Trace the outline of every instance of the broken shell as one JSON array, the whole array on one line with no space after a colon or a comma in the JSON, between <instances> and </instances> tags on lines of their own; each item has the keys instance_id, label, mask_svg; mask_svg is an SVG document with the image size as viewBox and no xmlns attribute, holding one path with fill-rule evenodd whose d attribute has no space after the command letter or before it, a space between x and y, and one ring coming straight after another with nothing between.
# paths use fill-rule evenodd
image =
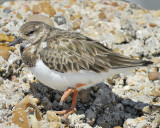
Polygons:
<instances>
[{"instance_id":1,"label":"broken shell","mask_svg":"<svg viewBox=\"0 0 160 128\"><path fill-rule=\"evenodd\" d=\"M33 8L33 12L34 14L45 13L49 15L51 17L56 14L56 12L52 6L48 3L46 2L41 2L43 3L39 3L39 4L34 6Z\"/></svg>"},{"instance_id":2,"label":"broken shell","mask_svg":"<svg viewBox=\"0 0 160 128\"><path fill-rule=\"evenodd\" d=\"M155 65L159 64L160 62L160 58L156 57L152 58L151 60L154 64Z\"/></svg>"},{"instance_id":3,"label":"broken shell","mask_svg":"<svg viewBox=\"0 0 160 128\"><path fill-rule=\"evenodd\" d=\"M48 111L47 112L47 118L49 122L59 122L60 121L58 117L54 112Z\"/></svg>"},{"instance_id":4,"label":"broken shell","mask_svg":"<svg viewBox=\"0 0 160 128\"><path fill-rule=\"evenodd\" d=\"M25 97L23 98L25 99L23 99L16 105L14 110L13 112L14 114L14 111L17 111L15 110L22 108L20 109L26 110L28 106L33 107L31 108L35 109L36 118L39 120L41 120L42 116L41 118L41 113L38 108L32 96L28 95Z\"/></svg>"},{"instance_id":5,"label":"broken shell","mask_svg":"<svg viewBox=\"0 0 160 128\"><path fill-rule=\"evenodd\" d=\"M60 122L50 122L48 125L49 128L60 128Z\"/></svg>"},{"instance_id":6,"label":"broken shell","mask_svg":"<svg viewBox=\"0 0 160 128\"><path fill-rule=\"evenodd\" d=\"M10 55L10 54L9 50L14 51L14 48L10 47L8 47L8 43L0 43L0 56L2 56L5 60L9 60L8 59Z\"/></svg>"},{"instance_id":7,"label":"broken shell","mask_svg":"<svg viewBox=\"0 0 160 128\"><path fill-rule=\"evenodd\" d=\"M25 109L21 108L14 110L12 114L13 114L13 118L12 119L13 123L17 124L19 127L24 128L29 128L29 124L27 114L25 111Z\"/></svg>"},{"instance_id":8,"label":"broken shell","mask_svg":"<svg viewBox=\"0 0 160 128\"><path fill-rule=\"evenodd\" d=\"M0 56L2 56L4 60L8 60L9 56L10 56L10 52L9 52L6 50L1 50L0 48Z\"/></svg>"},{"instance_id":9,"label":"broken shell","mask_svg":"<svg viewBox=\"0 0 160 128\"><path fill-rule=\"evenodd\" d=\"M37 105L39 103L39 99L35 98L33 98L34 101Z\"/></svg>"},{"instance_id":10,"label":"broken shell","mask_svg":"<svg viewBox=\"0 0 160 128\"><path fill-rule=\"evenodd\" d=\"M10 35L11 36L9 36L5 34L2 34L1 32L0 37L0 41L5 42L10 42L14 41L14 37Z\"/></svg>"},{"instance_id":11,"label":"broken shell","mask_svg":"<svg viewBox=\"0 0 160 128\"><path fill-rule=\"evenodd\" d=\"M154 81L152 80L157 80L159 76L159 72L149 72L148 75L149 80Z\"/></svg>"},{"instance_id":12,"label":"broken shell","mask_svg":"<svg viewBox=\"0 0 160 128\"><path fill-rule=\"evenodd\" d=\"M34 116L36 115L30 115L30 119L32 127L33 128L40 128L40 125L36 117Z\"/></svg>"}]
</instances>

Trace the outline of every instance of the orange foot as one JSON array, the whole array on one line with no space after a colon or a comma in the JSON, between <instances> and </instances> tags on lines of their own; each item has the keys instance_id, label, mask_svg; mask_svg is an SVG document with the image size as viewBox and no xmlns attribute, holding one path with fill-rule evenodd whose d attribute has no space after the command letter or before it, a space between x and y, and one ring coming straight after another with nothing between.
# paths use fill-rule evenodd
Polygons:
<instances>
[{"instance_id":1,"label":"orange foot","mask_svg":"<svg viewBox=\"0 0 160 128\"><path fill-rule=\"evenodd\" d=\"M69 117L68 116L76 111L76 108L75 108L78 92L78 90L75 90L80 87L85 86L85 84L78 84L74 87L76 88L71 89L67 89L63 94L61 98L60 104L62 104L73 91L74 93L73 98L71 106L71 109L67 110L57 111L53 111L57 114L67 114L63 117L65 118Z\"/></svg>"}]
</instances>

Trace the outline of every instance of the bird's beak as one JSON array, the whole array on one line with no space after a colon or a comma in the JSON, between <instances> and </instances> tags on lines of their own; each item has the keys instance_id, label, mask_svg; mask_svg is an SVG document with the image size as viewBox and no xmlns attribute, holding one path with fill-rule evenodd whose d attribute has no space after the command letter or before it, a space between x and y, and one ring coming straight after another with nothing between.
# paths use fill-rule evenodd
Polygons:
<instances>
[{"instance_id":1,"label":"bird's beak","mask_svg":"<svg viewBox=\"0 0 160 128\"><path fill-rule=\"evenodd\" d=\"M22 43L23 40L19 35L15 40L8 45L9 46L16 46L14 45L18 44Z\"/></svg>"}]
</instances>

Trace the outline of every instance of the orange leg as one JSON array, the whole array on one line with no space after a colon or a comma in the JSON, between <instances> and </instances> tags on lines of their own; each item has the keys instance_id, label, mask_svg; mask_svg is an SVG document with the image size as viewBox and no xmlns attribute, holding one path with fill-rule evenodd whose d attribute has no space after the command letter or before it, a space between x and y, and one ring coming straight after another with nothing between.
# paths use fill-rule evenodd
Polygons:
<instances>
[{"instance_id":1,"label":"orange leg","mask_svg":"<svg viewBox=\"0 0 160 128\"><path fill-rule=\"evenodd\" d=\"M72 89L67 89L63 94L61 98L60 103L61 105L64 101L65 103L65 101L70 94L75 90Z\"/></svg>"},{"instance_id":2,"label":"orange leg","mask_svg":"<svg viewBox=\"0 0 160 128\"><path fill-rule=\"evenodd\" d=\"M70 109L64 117L65 118L69 117L68 116L76 111L76 108L75 107L78 93L78 90L75 90L73 97L71 108L71 111Z\"/></svg>"},{"instance_id":3,"label":"orange leg","mask_svg":"<svg viewBox=\"0 0 160 128\"><path fill-rule=\"evenodd\" d=\"M76 88L71 89L67 89L63 94L61 98L60 104L61 103L62 104L73 91L74 93L73 98L71 106L71 109L67 110L57 111L54 112L57 114L67 114L63 117L65 118L69 117L68 116L76 111L76 108L75 107L78 94L78 90L75 90L80 87L85 86L85 84L78 84L74 87Z\"/></svg>"},{"instance_id":4,"label":"orange leg","mask_svg":"<svg viewBox=\"0 0 160 128\"><path fill-rule=\"evenodd\" d=\"M86 85L84 84L78 84L74 87L76 88L71 88L66 90L63 94L61 98L60 103L61 105L64 101L65 103L65 101L69 95L73 92L78 88Z\"/></svg>"},{"instance_id":5,"label":"orange leg","mask_svg":"<svg viewBox=\"0 0 160 128\"><path fill-rule=\"evenodd\" d=\"M78 90L74 90L74 93L72 103L71 107L74 108L75 107L78 94Z\"/></svg>"}]
</instances>

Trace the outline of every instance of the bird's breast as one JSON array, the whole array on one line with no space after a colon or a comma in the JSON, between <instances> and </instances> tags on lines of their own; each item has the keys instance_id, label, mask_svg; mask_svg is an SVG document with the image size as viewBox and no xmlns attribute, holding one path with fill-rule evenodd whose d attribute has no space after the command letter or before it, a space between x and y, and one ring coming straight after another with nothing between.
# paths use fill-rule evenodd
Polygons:
<instances>
[{"instance_id":1,"label":"bird's breast","mask_svg":"<svg viewBox=\"0 0 160 128\"><path fill-rule=\"evenodd\" d=\"M22 60L25 64L26 66L30 67L34 67L38 58L39 58L39 55L35 52L37 51L31 52L33 51L33 47L29 47L23 48L22 46L23 52L21 53L22 59Z\"/></svg>"}]
</instances>

